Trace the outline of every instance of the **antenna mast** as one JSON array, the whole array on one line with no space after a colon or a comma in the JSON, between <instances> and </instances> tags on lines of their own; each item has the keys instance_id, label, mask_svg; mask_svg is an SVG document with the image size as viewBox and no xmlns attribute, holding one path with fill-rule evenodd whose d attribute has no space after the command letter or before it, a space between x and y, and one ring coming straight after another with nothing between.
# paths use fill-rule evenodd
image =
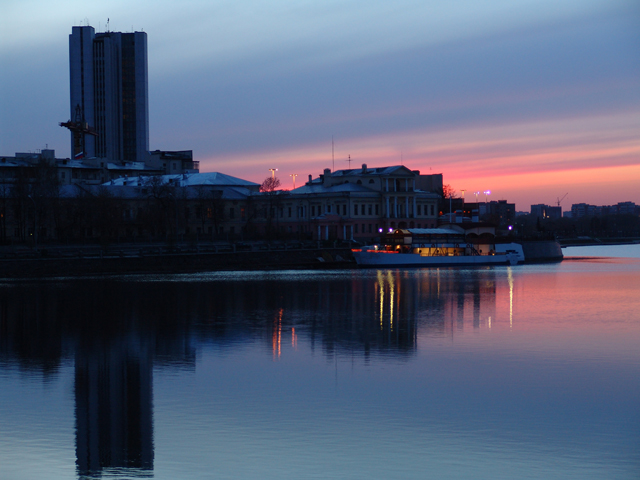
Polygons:
<instances>
[{"instance_id":1,"label":"antenna mast","mask_svg":"<svg viewBox=\"0 0 640 480\"><path fill-rule=\"evenodd\" d=\"M335 171L335 167L334 152L334 139L332 134L332 170Z\"/></svg>"}]
</instances>

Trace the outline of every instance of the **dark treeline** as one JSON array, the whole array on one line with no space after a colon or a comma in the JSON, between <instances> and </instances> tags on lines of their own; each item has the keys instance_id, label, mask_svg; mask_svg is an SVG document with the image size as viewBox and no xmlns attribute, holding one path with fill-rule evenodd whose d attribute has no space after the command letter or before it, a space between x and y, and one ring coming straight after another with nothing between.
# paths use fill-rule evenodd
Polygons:
<instances>
[{"instance_id":1,"label":"dark treeline","mask_svg":"<svg viewBox=\"0 0 640 480\"><path fill-rule=\"evenodd\" d=\"M224 198L223 189L204 185L184 187L163 183L159 177L149 177L146 183L139 187L122 187L75 184L63 186L58 178L57 168L43 159L36 166L19 169L15 177L0 184L0 244L84 243L99 242L105 244L121 241L173 241L177 239L230 240L281 237L285 233L272 218L280 204L279 196L267 195L263 202L256 202L250 194L241 201Z\"/></svg>"}]
</instances>

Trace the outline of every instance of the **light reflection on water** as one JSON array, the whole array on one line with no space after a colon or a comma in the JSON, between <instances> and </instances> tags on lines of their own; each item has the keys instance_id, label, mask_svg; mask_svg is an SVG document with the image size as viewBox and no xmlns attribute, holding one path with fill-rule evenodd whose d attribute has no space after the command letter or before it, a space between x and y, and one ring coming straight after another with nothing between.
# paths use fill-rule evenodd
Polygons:
<instances>
[{"instance_id":1,"label":"light reflection on water","mask_svg":"<svg viewBox=\"0 0 640 480\"><path fill-rule=\"evenodd\" d=\"M141 477L172 478L634 478L640 470L640 307L640 263L569 261L558 264L472 269L363 270L327 272L235 272L151 277L147 276L5 284L0 289L0 478Z\"/></svg>"}]
</instances>

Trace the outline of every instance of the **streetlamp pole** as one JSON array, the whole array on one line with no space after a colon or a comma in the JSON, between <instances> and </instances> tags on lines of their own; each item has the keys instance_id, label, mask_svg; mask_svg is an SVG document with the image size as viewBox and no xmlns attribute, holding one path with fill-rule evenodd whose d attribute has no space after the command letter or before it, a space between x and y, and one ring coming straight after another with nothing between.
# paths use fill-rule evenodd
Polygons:
<instances>
[{"instance_id":1,"label":"streetlamp pole","mask_svg":"<svg viewBox=\"0 0 640 480\"><path fill-rule=\"evenodd\" d=\"M272 179L276 178L275 177L275 172L279 170L276 168L269 168L270 173L271 171Z\"/></svg>"},{"instance_id":2,"label":"streetlamp pole","mask_svg":"<svg viewBox=\"0 0 640 480\"><path fill-rule=\"evenodd\" d=\"M491 192L490 190L487 190L483 192L485 195L485 202L484 215L489 215L489 210L487 204L487 196L492 193Z\"/></svg>"},{"instance_id":3,"label":"streetlamp pole","mask_svg":"<svg viewBox=\"0 0 640 480\"><path fill-rule=\"evenodd\" d=\"M37 234L37 206L34 198L30 195L28 195L28 198L33 202L34 210L34 246L36 253L38 249Z\"/></svg>"},{"instance_id":4,"label":"streetlamp pole","mask_svg":"<svg viewBox=\"0 0 640 480\"><path fill-rule=\"evenodd\" d=\"M178 205L176 197L171 193L167 195L172 198L174 202L175 220L175 235L176 245L178 241Z\"/></svg>"},{"instance_id":5,"label":"streetlamp pole","mask_svg":"<svg viewBox=\"0 0 640 480\"><path fill-rule=\"evenodd\" d=\"M298 175L299 174L292 174L288 175L291 176L293 180L293 189L297 188L295 186L295 180Z\"/></svg>"}]
</instances>

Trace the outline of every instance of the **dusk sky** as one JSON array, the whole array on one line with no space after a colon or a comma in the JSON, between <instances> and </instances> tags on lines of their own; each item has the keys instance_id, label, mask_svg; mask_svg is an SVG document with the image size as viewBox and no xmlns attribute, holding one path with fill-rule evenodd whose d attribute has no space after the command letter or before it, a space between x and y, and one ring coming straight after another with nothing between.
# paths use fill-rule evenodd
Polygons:
<instances>
[{"instance_id":1,"label":"dusk sky","mask_svg":"<svg viewBox=\"0 0 640 480\"><path fill-rule=\"evenodd\" d=\"M70 156L70 134L57 123L69 119L68 37L73 26L88 24L104 32L108 17L110 31L146 31L148 38L151 149L192 150L202 172L217 171L260 183L271 169L276 167L284 188L292 188L290 174L298 174L297 186L332 166L332 136L335 144L335 169L352 168L403 164L422 173L443 173L444 182L473 201L475 191L492 190L488 200L507 199L522 211L537 203L553 204L568 192L561 206L566 210L574 203L611 204L627 200L640 204L640 4L639 0L437 1L258 1L89 1L0 0L0 156L52 147L59 158Z\"/></svg>"}]
</instances>

